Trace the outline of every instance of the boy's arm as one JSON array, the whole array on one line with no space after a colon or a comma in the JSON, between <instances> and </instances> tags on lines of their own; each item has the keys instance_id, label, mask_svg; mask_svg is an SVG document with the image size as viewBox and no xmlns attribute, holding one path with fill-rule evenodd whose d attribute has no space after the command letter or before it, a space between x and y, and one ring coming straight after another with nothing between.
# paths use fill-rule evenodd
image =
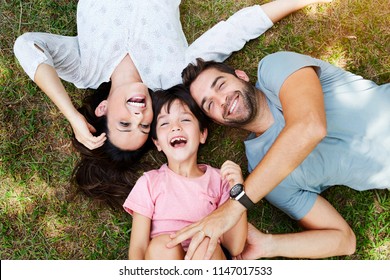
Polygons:
<instances>
[{"instance_id":1,"label":"boy's arm","mask_svg":"<svg viewBox=\"0 0 390 280\"><path fill-rule=\"evenodd\" d=\"M238 222L228 231L221 236L221 241L223 246L229 251L232 256L236 256L240 254L243 250L246 242L248 228L247 223L247 211L244 212ZM241 169L239 165L229 160L227 160L221 167L221 174L222 178L226 179L230 186L228 189L230 190L234 185L239 183L243 183L244 180L242 174Z\"/></svg>"},{"instance_id":2,"label":"boy's arm","mask_svg":"<svg viewBox=\"0 0 390 280\"><path fill-rule=\"evenodd\" d=\"M247 218L247 212L245 211L236 225L228 231L222 235L221 240L222 245L227 249L232 256L236 256L240 254L243 250L246 242L247 236L248 227Z\"/></svg>"},{"instance_id":3,"label":"boy's arm","mask_svg":"<svg viewBox=\"0 0 390 280\"><path fill-rule=\"evenodd\" d=\"M135 212L134 211L133 216L132 227L130 240L129 253L129 260L144 260L146 251L150 241L151 219Z\"/></svg>"}]
</instances>

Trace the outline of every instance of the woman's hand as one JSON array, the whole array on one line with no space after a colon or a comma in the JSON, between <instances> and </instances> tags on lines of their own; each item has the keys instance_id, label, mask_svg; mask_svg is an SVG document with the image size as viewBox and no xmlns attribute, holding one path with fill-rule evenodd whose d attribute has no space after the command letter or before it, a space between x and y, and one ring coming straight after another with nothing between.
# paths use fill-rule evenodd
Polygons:
<instances>
[{"instance_id":1,"label":"woman's hand","mask_svg":"<svg viewBox=\"0 0 390 280\"><path fill-rule=\"evenodd\" d=\"M88 123L84 116L79 113L78 113L76 117L70 121L75 135L75 138L81 143L89 149L92 150L101 147L104 143L107 138L105 133L100 134L102 135L97 136L93 136L92 133L96 132L96 130L92 125Z\"/></svg>"}]
</instances>

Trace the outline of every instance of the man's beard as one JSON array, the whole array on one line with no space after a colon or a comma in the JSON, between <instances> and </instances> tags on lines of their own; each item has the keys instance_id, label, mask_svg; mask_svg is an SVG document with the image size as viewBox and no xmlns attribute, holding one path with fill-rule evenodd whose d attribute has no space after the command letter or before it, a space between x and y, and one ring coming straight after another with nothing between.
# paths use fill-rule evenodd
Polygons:
<instances>
[{"instance_id":1,"label":"man's beard","mask_svg":"<svg viewBox=\"0 0 390 280\"><path fill-rule=\"evenodd\" d=\"M255 117L257 113L258 107L256 88L251 84L248 82L242 81L243 86L240 92L240 95L243 101L244 106L243 110L245 114L238 118L234 119L225 119L225 121L224 125L227 125L233 127L242 128L242 126L246 125L252 121Z\"/></svg>"}]
</instances>

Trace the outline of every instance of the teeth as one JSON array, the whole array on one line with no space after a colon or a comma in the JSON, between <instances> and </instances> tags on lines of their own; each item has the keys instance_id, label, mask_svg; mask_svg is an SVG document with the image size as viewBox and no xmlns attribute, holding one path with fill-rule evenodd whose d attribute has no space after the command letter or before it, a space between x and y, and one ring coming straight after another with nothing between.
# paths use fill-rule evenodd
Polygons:
<instances>
[{"instance_id":1,"label":"teeth","mask_svg":"<svg viewBox=\"0 0 390 280\"><path fill-rule=\"evenodd\" d=\"M128 102L129 105L141 108L145 107L145 103L132 102Z\"/></svg>"},{"instance_id":2,"label":"teeth","mask_svg":"<svg viewBox=\"0 0 390 280\"><path fill-rule=\"evenodd\" d=\"M177 141L182 141L186 142L186 139L182 137L176 137L171 140L171 144L172 144Z\"/></svg>"},{"instance_id":3,"label":"teeth","mask_svg":"<svg viewBox=\"0 0 390 280\"><path fill-rule=\"evenodd\" d=\"M236 100L238 99L235 99L229 111L229 113L232 113L236 106L238 101Z\"/></svg>"}]
</instances>

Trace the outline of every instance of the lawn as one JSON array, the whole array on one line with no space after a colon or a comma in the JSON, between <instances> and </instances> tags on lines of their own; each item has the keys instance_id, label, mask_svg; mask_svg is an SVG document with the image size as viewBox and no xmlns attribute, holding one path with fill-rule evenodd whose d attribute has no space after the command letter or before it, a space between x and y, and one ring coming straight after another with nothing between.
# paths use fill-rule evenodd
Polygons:
<instances>
[{"instance_id":1,"label":"lawn","mask_svg":"<svg viewBox=\"0 0 390 280\"><path fill-rule=\"evenodd\" d=\"M126 259L131 228L131 217L123 211L101 205L78 193L69 181L73 166L78 157L72 148L70 139L71 131L69 124L50 101L27 76L18 64L12 50L15 39L24 32L33 31L49 32L65 35L76 35L75 17L77 1L62 0L54 1L43 0L27 1L4 0L0 2L0 158L0 258L13 260L48 259ZM387 1L377 0L334 0L332 4L316 5L304 9L283 20L261 37L248 43L244 49L234 54L228 61L237 68L244 69L255 82L257 62L267 54L282 50L289 50L311 55L373 80L379 84L390 82L390 8ZM357 192L342 186L335 186L323 194L349 222L357 237L357 249L354 255L333 259L390 259L390 195L388 190ZM190 43L219 20L225 19L240 8L267 1L251 1L217 0L213 1L185 0L181 7L183 27ZM246 161L242 142L247 132L214 125L208 144L201 152L199 160L219 167L227 158L236 161L246 170ZM297 224L265 201L261 201L249 214L249 220L264 232L279 233L300 231ZM77 89L72 84L64 84L75 103L79 104L86 91ZM152 150L145 159L157 167L163 162L162 156Z\"/></svg>"}]
</instances>

